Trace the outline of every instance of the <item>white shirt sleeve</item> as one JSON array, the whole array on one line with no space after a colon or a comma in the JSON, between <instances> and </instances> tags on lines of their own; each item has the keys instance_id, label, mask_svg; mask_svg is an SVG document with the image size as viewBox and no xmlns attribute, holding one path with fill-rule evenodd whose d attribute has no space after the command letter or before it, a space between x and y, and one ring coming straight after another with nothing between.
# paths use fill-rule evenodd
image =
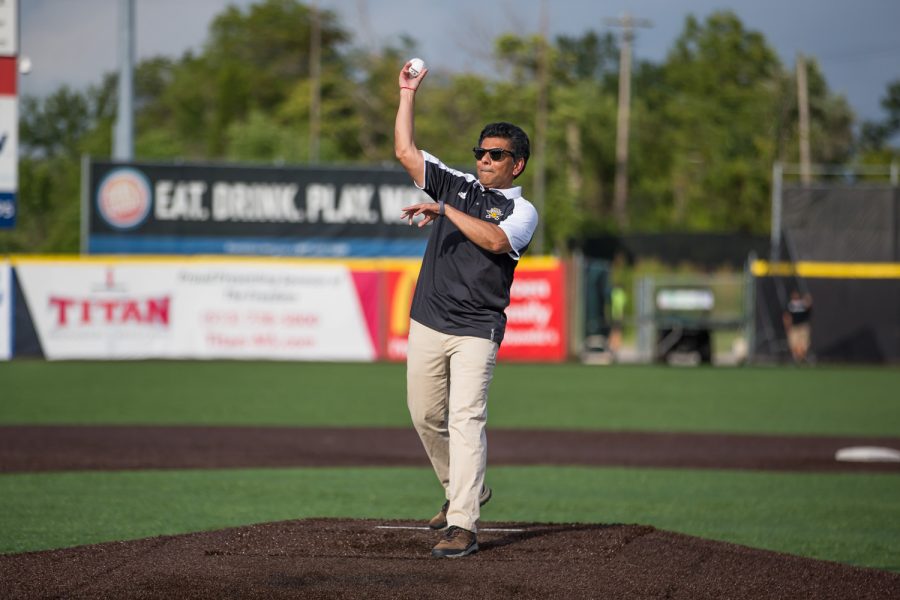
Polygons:
<instances>
[{"instance_id":1,"label":"white shirt sleeve","mask_svg":"<svg viewBox=\"0 0 900 600\"><path fill-rule=\"evenodd\" d=\"M521 252L531 240L538 224L538 215L536 210L530 202L523 198L518 198L515 202L515 207L513 213L499 224L509 240L512 250L508 255L517 260L521 257Z\"/></svg>"}]
</instances>

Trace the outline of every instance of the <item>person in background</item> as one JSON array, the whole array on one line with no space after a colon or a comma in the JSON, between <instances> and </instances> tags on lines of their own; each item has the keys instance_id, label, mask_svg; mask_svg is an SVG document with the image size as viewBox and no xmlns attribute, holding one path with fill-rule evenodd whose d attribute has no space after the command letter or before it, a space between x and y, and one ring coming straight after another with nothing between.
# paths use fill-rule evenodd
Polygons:
<instances>
[{"instance_id":1,"label":"person in background","mask_svg":"<svg viewBox=\"0 0 900 600\"><path fill-rule=\"evenodd\" d=\"M614 357L617 357L622 341L623 329L627 296L624 290L619 286L614 286L610 293L610 318L611 326L609 338L609 348Z\"/></svg>"},{"instance_id":2,"label":"person in background","mask_svg":"<svg viewBox=\"0 0 900 600\"><path fill-rule=\"evenodd\" d=\"M807 361L811 337L812 296L808 293L801 295L796 289L791 293L789 301L783 315L783 320L790 350L794 361L798 363L803 363Z\"/></svg>"}]
</instances>

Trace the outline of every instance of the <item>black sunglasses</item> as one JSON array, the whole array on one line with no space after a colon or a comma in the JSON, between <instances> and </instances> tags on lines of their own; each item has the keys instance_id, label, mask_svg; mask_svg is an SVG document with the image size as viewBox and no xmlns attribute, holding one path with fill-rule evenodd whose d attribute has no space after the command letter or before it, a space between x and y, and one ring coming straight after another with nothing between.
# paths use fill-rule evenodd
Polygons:
<instances>
[{"instance_id":1,"label":"black sunglasses","mask_svg":"<svg viewBox=\"0 0 900 600\"><path fill-rule=\"evenodd\" d=\"M508 150L497 148L487 149L479 147L474 147L473 152L476 160L481 160L486 153L489 154L492 161L500 161L502 158L504 153L509 155L515 159L515 154Z\"/></svg>"}]
</instances>

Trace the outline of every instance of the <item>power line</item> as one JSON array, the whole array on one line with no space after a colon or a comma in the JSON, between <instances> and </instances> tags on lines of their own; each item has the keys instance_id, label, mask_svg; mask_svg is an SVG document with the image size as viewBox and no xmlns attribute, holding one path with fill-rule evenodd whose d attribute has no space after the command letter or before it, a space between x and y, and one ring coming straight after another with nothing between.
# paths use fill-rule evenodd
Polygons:
<instances>
[{"instance_id":1,"label":"power line","mask_svg":"<svg viewBox=\"0 0 900 600\"><path fill-rule=\"evenodd\" d=\"M854 60L864 58L869 58L873 56L887 56L900 55L900 45L892 45L852 52L836 53L827 53L821 56L815 56L816 60L833 62L847 60Z\"/></svg>"}]
</instances>

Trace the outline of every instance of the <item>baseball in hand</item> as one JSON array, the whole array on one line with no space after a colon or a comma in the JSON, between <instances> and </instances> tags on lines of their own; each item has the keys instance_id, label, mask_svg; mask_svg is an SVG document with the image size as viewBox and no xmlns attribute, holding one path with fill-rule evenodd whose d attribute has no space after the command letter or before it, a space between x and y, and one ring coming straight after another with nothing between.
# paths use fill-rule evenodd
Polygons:
<instances>
[{"instance_id":1,"label":"baseball in hand","mask_svg":"<svg viewBox=\"0 0 900 600\"><path fill-rule=\"evenodd\" d=\"M424 68L425 64L423 60L419 58L414 58L410 60L410 65L408 69L409 75L414 78L418 76Z\"/></svg>"}]
</instances>

